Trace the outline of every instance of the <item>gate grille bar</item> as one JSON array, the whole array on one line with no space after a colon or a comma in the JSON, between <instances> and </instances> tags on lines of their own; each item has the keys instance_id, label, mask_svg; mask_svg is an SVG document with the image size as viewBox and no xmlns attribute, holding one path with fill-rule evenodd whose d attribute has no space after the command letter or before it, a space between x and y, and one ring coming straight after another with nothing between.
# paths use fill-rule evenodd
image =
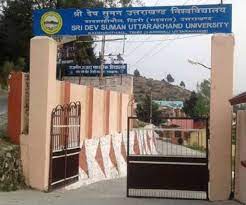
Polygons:
<instances>
[{"instance_id":1,"label":"gate grille bar","mask_svg":"<svg viewBox=\"0 0 246 205\"><path fill-rule=\"evenodd\" d=\"M208 157L208 139L209 141L208 118L164 118L161 126L148 125L143 128L130 128L130 120L137 120L137 117L128 117L128 128L127 132L128 138L127 143L128 147L127 152L127 197L153 197L187 199L199 199L203 200L208 199L208 186L209 180Z\"/></svg>"},{"instance_id":2,"label":"gate grille bar","mask_svg":"<svg viewBox=\"0 0 246 205\"><path fill-rule=\"evenodd\" d=\"M51 132L50 155L50 162L49 185L49 190L63 186L67 184L78 180L79 164L80 142L80 126L81 110L81 106L80 102L73 102L67 105L59 105L53 109L51 116Z\"/></svg>"}]
</instances>

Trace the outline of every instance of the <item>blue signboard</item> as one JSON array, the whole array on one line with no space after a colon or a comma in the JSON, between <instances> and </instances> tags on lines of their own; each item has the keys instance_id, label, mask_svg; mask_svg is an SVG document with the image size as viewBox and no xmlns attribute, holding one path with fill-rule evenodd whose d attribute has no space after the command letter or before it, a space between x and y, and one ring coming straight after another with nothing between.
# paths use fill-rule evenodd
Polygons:
<instances>
[{"instance_id":1,"label":"blue signboard","mask_svg":"<svg viewBox=\"0 0 246 205\"><path fill-rule=\"evenodd\" d=\"M144 34L185 34L202 33L206 34L215 33L231 33L232 29L232 4L224 4L209 5L176 6L148 7L111 8L69 9L47 10L34 10L34 16L33 31L35 36L48 35L101 35Z\"/></svg>"},{"instance_id":2,"label":"blue signboard","mask_svg":"<svg viewBox=\"0 0 246 205\"><path fill-rule=\"evenodd\" d=\"M65 76L99 76L100 74L100 65L85 65L81 66L77 65L71 65L65 68ZM127 74L127 64L106 64L104 65L103 76L109 76L118 75Z\"/></svg>"}]
</instances>

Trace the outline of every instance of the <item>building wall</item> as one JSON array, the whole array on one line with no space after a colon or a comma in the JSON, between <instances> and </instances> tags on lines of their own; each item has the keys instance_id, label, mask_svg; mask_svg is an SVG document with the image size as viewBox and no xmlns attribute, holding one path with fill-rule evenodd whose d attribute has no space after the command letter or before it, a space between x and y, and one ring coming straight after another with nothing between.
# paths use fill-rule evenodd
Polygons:
<instances>
[{"instance_id":1,"label":"building wall","mask_svg":"<svg viewBox=\"0 0 246 205\"><path fill-rule=\"evenodd\" d=\"M129 105L130 99L131 101L131 96L123 93L122 96L122 110L121 117L122 115L121 126L121 130L123 131L127 130L127 124L126 124L128 116L129 108L131 108L131 105ZM129 116L131 115L130 113Z\"/></svg>"},{"instance_id":2,"label":"building wall","mask_svg":"<svg viewBox=\"0 0 246 205\"><path fill-rule=\"evenodd\" d=\"M89 143L108 134L116 134L121 140L122 127L126 127L127 121L122 121L122 117L123 113L127 113L127 109L123 111L127 106L127 100L122 101L122 93L114 91L100 89L88 86L74 84L66 81L62 82L56 80L57 44L54 40L48 37L36 37L31 39L30 66L30 79L29 86L25 77L23 82L22 73L14 75L10 84L10 97L9 111L10 113L9 124L14 137L20 139L21 151L21 157L23 169L27 184L31 187L40 190L47 191L49 183L50 153L50 147L51 137L50 133L51 127L51 115L52 111L56 106L70 103L80 101L82 106L81 115L81 143L87 138ZM20 136L21 132L21 127L25 118L22 114L25 110L22 102L28 102L29 97L28 125L29 129L25 133ZM23 95L23 90L28 90L23 87L24 84L27 89L30 86L30 96ZM128 91L125 95L129 96L133 93Z\"/></svg>"},{"instance_id":3,"label":"building wall","mask_svg":"<svg viewBox=\"0 0 246 205\"><path fill-rule=\"evenodd\" d=\"M125 131L127 128L127 117L131 108L128 104L132 96L128 94L108 90L104 90L87 86L75 84L69 82L56 80L55 85L55 90L53 91L55 99L55 106L65 104L72 102L80 101L82 106L81 109L81 139L98 137L119 132ZM12 141L18 144L20 135L26 126L28 127L29 110L24 107L29 105L27 101L30 96L25 94L27 89L29 93L29 79L22 76L28 76L28 74L22 73L13 74L9 86L10 86L9 103L9 136L11 137ZM24 133L28 134L28 129ZM24 88L28 85L28 89Z\"/></svg>"},{"instance_id":4,"label":"building wall","mask_svg":"<svg viewBox=\"0 0 246 205\"><path fill-rule=\"evenodd\" d=\"M105 120L105 109L104 90L100 90L96 88L94 88L93 95L93 104L92 121L92 138L97 137L103 136L106 134L105 131L104 126Z\"/></svg>"},{"instance_id":5,"label":"building wall","mask_svg":"<svg viewBox=\"0 0 246 205\"><path fill-rule=\"evenodd\" d=\"M126 93L132 95L133 93L133 77L129 75L125 76L119 76L105 77L102 79L101 79L98 77L64 77L63 79L72 83L78 84L100 88L106 90L111 90L113 91Z\"/></svg>"},{"instance_id":6,"label":"building wall","mask_svg":"<svg viewBox=\"0 0 246 205\"><path fill-rule=\"evenodd\" d=\"M192 132L190 133L190 137L188 141L189 145L197 146L195 145L197 145L204 148L208 147L206 145L206 138L207 140L206 133L206 129L203 129L197 132Z\"/></svg>"},{"instance_id":7,"label":"building wall","mask_svg":"<svg viewBox=\"0 0 246 205\"><path fill-rule=\"evenodd\" d=\"M23 81L24 77L23 73L19 72L15 73L12 73L11 77L9 81L9 86L10 88L8 96L8 127L7 131L11 141L16 144L20 143L20 136L22 129L22 116L23 118L22 109L23 111L22 104L23 99L22 97L23 91L22 86L23 88Z\"/></svg>"},{"instance_id":8,"label":"building wall","mask_svg":"<svg viewBox=\"0 0 246 205\"><path fill-rule=\"evenodd\" d=\"M61 88L63 85L64 84L60 81L56 81L56 103L59 104L62 100L64 97L63 90Z\"/></svg>"},{"instance_id":9,"label":"building wall","mask_svg":"<svg viewBox=\"0 0 246 205\"><path fill-rule=\"evenodd\" d=\"M119 110L118 103L118 93L113 91L111 91L110 94L110 99L109 116L109 134L118 132L118 121L119 119L118 114L119 116L118 112Z\"/></svg>"},{"instance_id":10,"label":"building wall","mask_svg":"<svg viewBox=\"0 0 246 205\"><path fill-rule=\"evenodd\" d=\"M86 86L82 86L74 84L71 84L70 99L71 103L72 102L80 101L81 103L81 123L80 136L81 140L85 139L87 136L87 115L88 105L87 92L87 88Z\"/></svg>"},{"instance_id":11,"label":"building wall","mask_svg":"<svg viewBox=\"0 0 246 205\"><path fill-rule=\"evenodd\" d=\"M246 162L246 148L245 150L246 144L246 111L238 111L237 118L237 138L236 143L237 141L236 148L236 155L235 162L236 166L235 175L235 198L241 202L246 204Z\"/></svg>"}]
</instances>

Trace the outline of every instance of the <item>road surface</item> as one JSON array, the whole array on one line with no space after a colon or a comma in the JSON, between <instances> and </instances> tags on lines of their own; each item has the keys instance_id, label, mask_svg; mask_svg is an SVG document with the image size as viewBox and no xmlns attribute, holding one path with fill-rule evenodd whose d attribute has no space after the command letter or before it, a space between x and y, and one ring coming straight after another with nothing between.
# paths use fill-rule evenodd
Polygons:
<instances>
[{"instance_id":1,"label":"road surface","mask_svg":"<svg viewBox=\"0 0 246 205\"><path fill-rule=\"evenodd\" d=\"M179 145L168 142L162 141L161 139L157 139L157 151L159 155L167 156L192 157L205 158L207 153L196 150L188 148L183 145Z\"/></svg>"},{"instance_id":2,"label":"road surface","mask_svg":"<svg viewBox=\"0 0 246 205\"><path fill-rule=\"evenodd\" d=\"M0 115L7 112L7 93L2 91L0 91Z\"/></svg>"},{"instance_id":3,"label":"road surface","mask_svg":"<svg viewBox=\"0 0 246 205\"><path fill-rule=\"evenodd\" d=\"M148 199L126 198L126 182L125 178L121 178L123 179L118 179L106 181L102 181L97 183L82 187L78 189L70 191L62 190L55 191L51 193L44 193L32 190L20 191L8 193L0 193L0 205L240 205L233 201L223 202L219 202L213 203L205 201L174 200L160 199Z\"/></svg>"}]
</instances>

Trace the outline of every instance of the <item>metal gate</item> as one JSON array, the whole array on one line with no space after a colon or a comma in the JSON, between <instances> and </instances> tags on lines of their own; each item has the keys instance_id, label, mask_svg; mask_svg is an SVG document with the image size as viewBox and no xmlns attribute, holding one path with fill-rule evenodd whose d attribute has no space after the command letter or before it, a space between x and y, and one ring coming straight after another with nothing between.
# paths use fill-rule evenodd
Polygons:
<instances>
[{"instance_id":1,"label":"metal gate","mask_svg":"<svg viewBox=\"0 0 246 205\"><path fill-rule=\"evenodd\" d=\"M208 199L208 184L209 180L208 159L208 138L209 134L207 118L167 118L163 119L161 125L157 127L149 125L142 128L129 128L136 124L137 117L128 117L128 146L127 169L127 197L152 197L186 199Z\"/></svg>"},{"instance_id":2,"label":"metal gate","mask_svg":"<svg viewBox=\"0 0 246 205\"><path fill-rule=\"evenodd\" d=\"M78 180L79 172L79 164L80 142L80 127L81 105L79 101L75 103L71 103L67 105L62 106L60 105L53 109L51 116L51 132L50 155L50 160L49 183L49 191L55 188L59 188L66 185Z\"/></svg>"}]
</instances>

